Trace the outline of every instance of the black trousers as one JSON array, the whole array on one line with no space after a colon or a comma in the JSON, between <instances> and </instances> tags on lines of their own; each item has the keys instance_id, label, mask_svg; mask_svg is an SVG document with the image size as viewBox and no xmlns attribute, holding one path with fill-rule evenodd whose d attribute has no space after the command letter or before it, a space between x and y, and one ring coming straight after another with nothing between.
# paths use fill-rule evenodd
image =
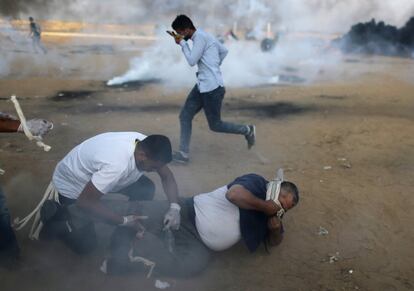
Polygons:
<instances>
[{"instance_id":1,"label":"black trousers","mask_svg":"<svg viewBox=\"0 0 414 291\"><path fill-rule=\"evenodd\" d=\"M12 258L15 258L19 256L20 251L14 231L12 228L9 210L6 204L6 198L0 186L0 255Z\"/></svg>"},{"instance_id":2,"label":"black trousers","mask_svg":"<svg viewBox=\"0 0 414 291\"><path fill-rule=\"evenodd\" d=\"M205 269L210 259L210 250L205 246L200 237L195 225L195 213L192 198L180 199L181 213L181 223L179 229L172 231L174 244L171 244L163 225L163 220L164 214L168 209L169 205L168 201L145 201L137 203L135 206L133 202L127 202L131 210L136 214L148 216L142 223L146 229L143 238L136 238L135 231L127 227L118 226L111 237L110 256L107 260L107 273L112 274L116 274L129 273L135 271L146 272L149 270L141 263L134 263L130 261L129 254L132 249L132 255L147 259L155 262L154 272L163 276L190 277L196 275Z\"/></svg>"},{"instance_id":3,"label":"black trousers","mask_svg":"<svg viewBox=\"0 0 414 291\"><path fill-rule=\"evenodd\" d=\"M94 250L97 245L97 235L95 229L95 223L92 216L87 212L75 205L76 200L67 198L59 194L59 200L61 204L57 206L58 210L54 217L48 221L45 225L42 238L52 238L56 237L64 242L70 249L79 254L85 254ZM155 193L155 184L143 174L138 181L122 190L118 192L127 196L130 201L139 201L152 200ZM118 210L115 201L102 199L105 206L122 216L129 214L123 210Z\"/></svg>"}]
</instances>

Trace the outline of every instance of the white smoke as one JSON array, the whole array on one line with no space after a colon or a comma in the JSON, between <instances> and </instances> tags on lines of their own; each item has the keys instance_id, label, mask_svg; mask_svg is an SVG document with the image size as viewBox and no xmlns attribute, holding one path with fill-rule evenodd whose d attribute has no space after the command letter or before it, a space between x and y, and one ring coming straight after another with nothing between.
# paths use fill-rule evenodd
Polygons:
<instances>
[{"instance_id":1,"label":"white smoke","mask_svg":"<svg viewBox=\"0 0 414 291\"><path fill-rule=\"evenodd\" d=\"M309 31L344 32L348 30L350 26L358 22L368 21L373 18L384 21L391 25L400 26L404 25L407 20L414 15L414 1L410 0L309 0L284 0L275 2L274 7L280 23L292 30Z\"/></svg>"},{"instance_id":2,"label":"white smoke","mask_svg":"<svg viewBox=\"0 0 414 291\"><path fill-rule=\"evenodd\" d=\"M230 24L237 20L246 23L246 25L254 27L257 22L271 22L283 25L293 30L336 31L343 32L356 22L366 21L372 18L380 19L392 25L401 26L414 14L414 1L410 0L280 0L215 0L200 2L185 0L79 0L66 1L60 0L15 0L18 9L22 9L17 16L24 18L30 15L45 19L58 19L83 21L87 22L122 23L133 23L163 21L179 13L189 14L195 20L199 26L215 28L218 23Z\"/></svg>"},{"instance_id":3,"label":"white smoke","mask_svg":"<svg viewBox=\"0 0 414 291\"><path fill-rule=\"evenodd\" d=\"M127 82L139 80L144 81L154 79L160 79L168 82L169 86L174 87L179 87L187 85L195 79L195 71L183 62L181 53L176 44L172 41L171 37L164 37L160 35L156 44L145 51L142 56L134 58L130 61L130 68L126 73L121 76L115 77L107 82L108 85L118 85Z\"/></svg>"},{"instance_id":4,"label":"white smoke","mask_svg":"<svg viewBox=\"0 0 414 291\"><path fill-rule=\"evenodd\" d=\"M372 18L383 20L390 24L401 26L414 14L414 0L408 0L272 0L216 0L200 2L185 0L74 0L70 1L56 0L14 0L18 17L25 18L30 15L42 19L57 19L104 23L146 23L169 26L176 14L185 13L192 18L196 26L211 30L213 33L226 31L236 23L240 31L253 30L255 36L261 39L266 35L266 24L271 23L274 32L283 31L287 33L316 31L325 33L340 32L347 32L352 24L362 21L368 21ZM236 42L226 44L230 52L222 67L226 85L232 86L261 84L265 79L272 78L285 66L300 66L300 72L306 72L306 79L312 79L321 67L335 63L335 57L321 53L320 47L325 44L315 44L306 39L300 41L282 38L273 53L264 54L260 51L258 43ZM188 67L179 49L167 36L162 35L156 43L140 57L131 60L130 68L127 73L111 80L111 84L134 80L163 79L169 84L181 85L195 83L194 70ZM7 63L0 64L0 71L6 71Z\"/></svg>"},{"instance_id":5,"label":"white smoke","mask_svg":"<svg viewBox=\"0 0 414 291\"><path fill-rule=\"evenodd\" d=\"M265 53L261 51L258 42L234 42L226 43L229 53L222 66L223 75L226 86L253 86L278 81L278 77L284 67L291 67L308 81L312 81L319 72L338 63L341 59L337 53L327 50L327 41L320 39L315 43L315 38L303 37L294 39L288 36L298 32L320 32L324 33L343 32L349 30L350 26L360 21L367 21L374 17L395 25L403 25L414 12L414 1L408 0L390 0L386 1L372 0L363 1L357 0L282 0L278 1L240 0L238 1L208 1L208 7L214 12L205 17L207 4L201 4L189 15L194 21L197 27L205 25L214 31L225 27L230 28L233 22L237 22L239 27L250 29L255 36L262 40L266 35L266 24L271 23L274 32L285 32L286 37L280 38L274 51ZM167 36L160 35L159 42L154 44L142 57L135 58L131 63L129 70L124 74L110 80L107 84L112 85L135 80L144 80L148 78L163 79L167 85L189 85L195 82L193 71L188 69L180 48ZM217 7L223 8L220 13Z\"/></svg>"}]
</instances>

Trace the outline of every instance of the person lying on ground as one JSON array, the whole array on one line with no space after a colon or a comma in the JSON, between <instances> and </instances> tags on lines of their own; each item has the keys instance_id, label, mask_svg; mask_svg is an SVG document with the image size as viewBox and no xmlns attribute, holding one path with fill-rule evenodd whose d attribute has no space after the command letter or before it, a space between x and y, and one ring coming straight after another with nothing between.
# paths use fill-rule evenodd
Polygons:
<instances>
[{"instance_id":1,"label":"person lying on ground","mask_svg":"<svg viewBox=\"0 0 414 291\"><path fill-rule=\"evenodd\" d=\"M185 277L192 276L202 271L207 265L211 253L229 249L242 239L250 252L255 252L263 242L266 248L280 244L283 238L284 231L281 219L284 213L299 203L299 191L295 184L287 181L281 182L278 194L274 199L267 199L270 182L258 174L248 174L237 178L226 186L222 186L211 192L196 195L191 198L181 199L179 203L182 210L182 220L180 228L171 232L165 229L162 218L162 213L169 205L164 201L147 201L136 203L119 202L119 210L149 217L141 222L146 230L144 234L141 233L137 236L134 230L119 226L112 235L109 257L104 261L101 270L109 274L120 274L144 269L142 264L133 263L134 258L143 258L156 264L154 271L162 275Z\"/></svg>"}]
</instances>

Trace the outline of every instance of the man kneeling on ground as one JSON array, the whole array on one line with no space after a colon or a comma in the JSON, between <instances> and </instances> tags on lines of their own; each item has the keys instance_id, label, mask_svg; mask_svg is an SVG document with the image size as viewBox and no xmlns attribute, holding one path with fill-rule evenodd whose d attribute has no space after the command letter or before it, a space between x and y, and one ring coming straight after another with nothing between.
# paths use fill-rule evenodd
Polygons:
<instances>
[{"instance_id":1,"label":"man kneeling on ground","mask_svg":"<svg viewBox=\"0 0 414 291\"><path fill-rule=\"evenodd\" d=\"M230 248L242 239L250 251L254 252L262 242L267 246L274 246L279 244L283 237L283 228L281 218L285 212L295 206L299 200L299 194L296 185L290 182L280 180L275 195L270 195L269 190L275 181L270 182L257 174L248 174L237 178L229 184L208 193L199 194L191 198L181 199L179 203L182 209L181 224L179 230L173 231L173 239L163 224L162 214L168 207L168 203L161 201L146 201L138 203L129 203L129 212L147 216L142 222L147 231L137 236L133 230L123 227L118 227L113 234L110 249L110 256L103 264L101 270L109 274L119 274L142 268L142 264L133 263L135 257L140 257L151 261L156 264L154 271L162 275L187 277L197 274L206 267L211 251L220 251Z\"/></svg>"},{"instance_id":2,"label":"man kneeling on ground","mask_svg":"<svg viewBox=\"0 0 414 291\"><path fill-rule=\"evenodd\" d=\"M78 253L87 253L95 248L97 241L96 233L94 227L94 221L101 221L109 224L126 226L137 232L143 230L138 216L125 212L121 215L114 207L111 200L101 199L108 193L120 193L128 196L130 201L145 200L152 200L155 192L155 184L142 173L156 171L161 179L163 187L169 202L167 207L163 209L163 222L172 229L180 227L180 206L178 202L178 191L175 179L167 165L172 159L172 153L170 141L165 135L154 135L146 136L137 132L111 132L98 135L85 141L70 151L57 165L53 175L53 184L59 194L59 204L51 200L47 200L42 206L40 214L44 226L41 236L46 237L57 237L61 239L73 250Z\"/></svg>"}]
</instances>

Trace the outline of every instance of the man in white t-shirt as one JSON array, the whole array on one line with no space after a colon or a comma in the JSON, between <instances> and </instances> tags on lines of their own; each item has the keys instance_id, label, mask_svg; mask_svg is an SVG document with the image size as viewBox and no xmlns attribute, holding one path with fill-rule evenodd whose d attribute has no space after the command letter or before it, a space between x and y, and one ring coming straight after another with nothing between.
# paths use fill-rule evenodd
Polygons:
<instances>
[{"instance_id":1,"label":"man in white t-shirt","mask_svg":"<svg viewBox=\"0 0 414 291\"><path fill-rule=\"evenodd\" d=\"M180 207L178 203L178 190L174 176L167 165L172 159L171 143L167 137L162 135L154 135L146 136L137 132L111 132L101 134L86 140L69 152L58 164L55 169L52 181L59 194L59 205L49 200L43 206L41 210L41 217L45 227L43 234L57 236L65 241L69 247L79 253L86 253L93 249L97 242L93 221L96 220L105 222L109 224L129 227L140 233L143 229L139 221L140 217L126 213L114 208L108 199L101 199L109 193L118 193L125 194L131 200L152 200L155 188L154 184L150 179L143 175L144 172L157 172L161 179L163 187L170 205L165 214L163 222L166 228L178 229L180 222Z\"/></svg>"},{"instance_id":2,"label":"man in white t-shirt","mask_svg":"<svg viewBox=\"0 0 414 291\"><path fill-rule=\"evenodd\" d=\"M254 174L247 174L237 178L229 184L218 188L211 192L199 194L191 198L181 199L179 203L182 208L182 219L180 229L169 234L163 230L162 217L163 210L168 207L167 203L160 201L146 201L139 204L129 203L129 210L149 217L143 223L147 231L138 240L133 233L125 228L117 228L112 236L111 249L111 256L105 261L101 270L109 274L129 272L135 268L133 257L143 257L155 262L155 271L165 276L191 276L203 270L207 265L211 251L222 251L228 249L242 240L252 253L263 243L267 246L276 246L282 241L284 230L281 220L283 213L294 207L299 201L299 192L295 184L287 181L281 182L278 195L274 200L268 199L267 194L270 182L261 176Z\"/></svg>"}]
</instances>

